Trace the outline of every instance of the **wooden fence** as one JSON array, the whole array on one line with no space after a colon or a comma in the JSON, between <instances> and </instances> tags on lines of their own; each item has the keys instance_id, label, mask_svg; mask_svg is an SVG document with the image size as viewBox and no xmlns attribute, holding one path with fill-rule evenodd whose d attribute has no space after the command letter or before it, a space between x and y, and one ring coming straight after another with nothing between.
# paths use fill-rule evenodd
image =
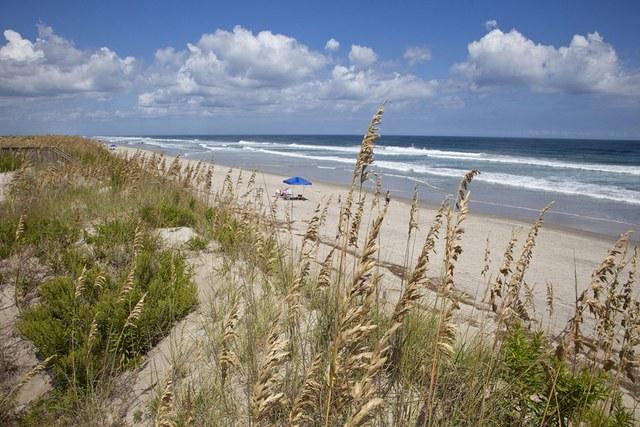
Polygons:
<instances>
[{"instance_id":1,"label":"wooden fence","mask_svg":"<svg viewBox=\"0 0 640 427\"><path fill-rule=\"evenodd\" d=\"M55 147L39 146L14 146L0 145L0 154L6 155L10 155L27 159L33 162L72 162L73 158L63 151Z\"/></svg>"}]
</instances>

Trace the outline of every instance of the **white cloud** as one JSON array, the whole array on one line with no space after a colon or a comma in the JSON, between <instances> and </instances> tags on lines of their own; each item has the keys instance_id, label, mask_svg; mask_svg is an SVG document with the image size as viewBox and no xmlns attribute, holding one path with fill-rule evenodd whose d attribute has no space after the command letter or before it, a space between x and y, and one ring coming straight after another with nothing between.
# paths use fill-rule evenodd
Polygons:
<instances>
[{"instance_id":1,"label":"white cloud","mask_svg":"<svg viewBox=\"0 0 640 427\"><path fill-rule=\"evenodd\" d=\"M177 105L187 105L191 108L243 108L252 109L266 105L277 104L283 96L281 91L304 84L329 62L324 55L313 51L293 38L267 31L255 34L237 25L232 32L218 30L211 34L204 34L196 44L187 43L187 50L178 52L171 48L157 50L154 64L147 70L147 78L150 83L149 90L139 95L138 104L145 108L171 108Z\"/></svg>"},{"instance_id":2,"label":"white cloud","mask_svg":"<svg viewBox=\"0 0 640 427\"><path fill-rule=\"evenodd\" d=\"M0 61L8 61L25 62L34 61L43 58L44 56L43 52L34 49L34 45L28 39L23 39L19 33L9 29L4 31L4 36L8 43L1 48L0 49Z\"/></svg>"},{"instance_id":3,"label":"white cloud","mask_svg":"<svg viewBox=\"0 0 640 427\"><path fill-rule=\"evenodd\" d=\"M340 43L336 39L332 38L328 40L325 45L325 50L334 51L338 50L340 46Z\"/></svg>"},{"instance_id":4,"label":"white cloud","mask_svg":"<svg viewBox=\"0 0 640 427\"><path fill-rule=\"evenodd\" d=\"M424 99L432 97L437 89L438 84L435 80L427 81L410 74L403 75L398 73L382 74L371 69L365 70L358 69L354 66L347 67L342 65L336 65L332 71L330 79L323 83L320 92L322 98L340 100L348 100L360 102L371 100L378 102L385 99L393 101L406 101Z\"/></svg>"},{"instance_id":5,"label":"white cloud","mask_svg":"<svg viewBox=\"0 0 640 427\"><path fill-rule=\"evenodd\" d=\"M425 46L413 46L406 49L403 57L410 65L414 65L420 63L425 62L431 59L431 53L429 48Z\"/></svg>"},{"instance_id":6,"label":"white cloud","mask_svg":"<svg viewBox=\"0 0 640 427\"><path fill-rule=\"evenodd\" d=\"M372 65L377 59L377 55L372 48L353 44L351 47L348 57L351 63L355 65L364 67Z\"/></svg>"},{"instance_id":7,"label":"white cloud","mask_svg":"<svg viewBox=\"0 0 640 427\"><path fill-rule=\"evenodd\" d=\"M307 46L299 43L294 39L280 34L274 34L270 31L261 31L255 35L250 31L237 25L232 32L218 30L212 34L204 34L196 46L189 47L193 54L197 51L202 58L206 58L207 66L212 66L225 74L243 82L247 81L259 84L278 85L285 81L299 80L308 76L325 65L328 61L323 55L309 50Z\"/></svg>"},{"instance_id":8,"label":"white cloud","mask_svg":"<svg viewBox=\"0 0 640 427\"><path fill-rule=\"evenodd\" d=\"M415 101L431 97L438 88L437 82L425 80L413 75L377 71L372 66L377 56L371 48L353 45L350 59L355 65L337 65L328 70L329 58L290 37L265 31L255 34L241 27L237 27L231 32L220 30L202 36L196 44L189 43L186 50L179 51L169 48L157 50L154 62L146 72L147 89L138 96L138 105L149 114L212 114L216 112L246 110L268 110L289 111L319 108L334 108L336 104L353 106L379 102L387 98L393 101Z\"/></svg>"},{"instance_id":9,"label":"white cloud","mask_svg":"<svg viewBox=\"0 0 640 427\"><path fill-rule=\"evenodd\" d=\"M558 48L537 43L527 38L515 29L505 33L495 28L479 40L469 44L467 61L454 65L454 69L470 80L472 86L477 88L508 85L528 86L534 90L544 92L583 93L596 93L640 95L640 72L636 70L625 70L619 62L615 49L596 32L585 36L575 34L569 45Z\"/></svg>"},{"instance_id":10,"label":"white cloud","mask_svg":"<svg viewBox=\"0 0 640 427\"><path fill-rule=\"evenodd\" d=\"M120 58L116 53L105 47L92 51L81 51L75 48L72 43L54 34L50 27L39 26L39 36L35 42L25 39L17 32L10 30L4 32L7 42L0 50L0 95L27 96L41 96L80 93L108 93L126 88L135 76L135 61L133 57Z\"/></svg>"},{"instance_id":11,"label":"white cloud","mask_svg":"<svg viewBox=\"0 0 640 427\"><path fill-rule=\"evenodd\" d=\"M487 31L490 31L495 29L499 27L498 26L497 20L493 19L485 21L484 25Z\"/></svg>"}]
</instances>

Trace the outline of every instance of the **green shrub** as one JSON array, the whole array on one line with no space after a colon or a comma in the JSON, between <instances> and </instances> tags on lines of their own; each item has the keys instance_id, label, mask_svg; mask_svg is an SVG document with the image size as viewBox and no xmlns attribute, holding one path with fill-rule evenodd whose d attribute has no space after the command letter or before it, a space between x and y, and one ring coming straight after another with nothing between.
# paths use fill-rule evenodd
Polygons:
<instances>
[{"instance_id":1,"label":"green shrub","mask_svg":"<svg viewBox=\"0 0 640 427\"><path fill-rule=\"evenodd\" d=\"M529 334L521 326L517 326L508 335L502 347L502 363L500 367L500 378L504 381L505 389L499 400L502 407L502 417L501 422L505 425L566 425L584 419L594 408L596 404L603 401L608 395L606 387L606 375L602 373L594 373L584 370L574 374L568 368L565 362L556 358L551 351L542 332Z\"/></svg>"},{"instance_id":2,"label":"green shrub","mask_svg":"<svg viewBox=\"0 0 640 427\"><path fill-rule=\"evenodd\" d=\"M62 247L67 247L77 240L80 235L78 227L72 222L70 218L63 218L52 215L47 217L38 218L34 220L27 219L25 223L25 230L23 238L24 244L29 244L39 248L48 249L48 243L54 243Z\"/></svg>"},{"instance_id":3,"label":"green shrub","mask_svg":"<svg viewBox=\"0 0 640 427\"><path fill-rule=\"evenodd\" d=\"M17 220L13 219L2 219L0 222L0 258L4 259L8 257L11 253L13 246L15 242L15 236L17 224Z\"/></svg>"},{"instance_id":4,"label":"green shrub","mask_svg":"<svg viewBox=\"0 0 640 427\"><path fill-rule=\"evenodd\" d=\"M13 156L5 154L0 154L0 173L2 173L17 170L25 161L20 157Z\"/></svg>"},{"instance_id":5,"label":"green shrub","mask_svg":"<svg viewBox=\"0 0 640 427\"><path fill-rule=\"evenodd\" d=\"M189 250L194 251L200 251L206 249L208 244L208 241L198 236L194 236L186 242L186 245Z\"/></svg>"},{"instance_id":6,"label":"green shrub","mask_svg":"<svg viewBox=\"0 0 640 427\"><path fill-rule=\"evenodd\" d=\"M126 274L113 280L110 276L101 288L93 285L99 272L97 267L90 268L81 295L76 299L76 281L70 276L56 278L44 284L40 290L41 303L24 312L19 327L20 332L33 342L44 357L56 356L52 363L52 373L57 382L67 387L84 388L109 366L115 371L133 364L150 348L167 333L174 322L187 314L197 301L196 289L185 266L184 258L169 251L160 252L144 251L137 259L134 278L134 287L124 300L118 300L127 279ZM139 300L146 293L145 303L140 318L131 325L124 326L128 317ZM89 339L94 318L97 326L94 336Z\"/></svg>"},{"instance_id":7,"label":"green shrub","mask_svg":"<svg viewBox=\"0 0 640 427\"><path fill-rule=\"evenodd\" d=\"M156 227L173 227L186 226L193 227L196 223L196 217L193 211L189 208L183 207L180 204L164 201L158 205L152 206L148 205L141 208L140 211L140 215L147 224Z\"/></svg>"}]
</instances>

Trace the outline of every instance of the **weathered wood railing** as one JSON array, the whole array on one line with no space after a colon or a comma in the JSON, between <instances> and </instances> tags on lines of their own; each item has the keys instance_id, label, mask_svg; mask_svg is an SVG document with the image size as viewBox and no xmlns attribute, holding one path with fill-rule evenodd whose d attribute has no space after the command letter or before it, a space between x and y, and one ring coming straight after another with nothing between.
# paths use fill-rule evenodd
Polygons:
<instances>
[{"instance_id":1,"label":"weathered wood railing","mask_svg":"<svg viewBox=\"0 0 640 427\"><path fill-rule=\"evenodd\" d=\"M58 161L67 162L71 162L75 159L63 151L55 147L47 146L25 146L15 145L17 146L0 145L0 154L2 154L22 157L31 161L44 162Z\"/></svg>"}]
</instances>

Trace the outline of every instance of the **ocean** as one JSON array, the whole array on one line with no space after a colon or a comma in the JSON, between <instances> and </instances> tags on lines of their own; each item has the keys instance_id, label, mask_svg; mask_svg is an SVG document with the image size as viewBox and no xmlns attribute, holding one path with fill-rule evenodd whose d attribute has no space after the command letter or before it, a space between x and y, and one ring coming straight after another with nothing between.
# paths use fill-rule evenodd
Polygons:
<instances>
[{"instance_id":1,"label":"ocean","mask_svg":"<svg viewBox=\"0 0 640 427\"><path fill-rule=\"evenodd\" d=\"M421 202L438 205L445 196L455 194L460 179L468 170L477 169L481 172L471 185L471 211L531 221L536 217L539 210L552 201L556 202L546 217L546 223L614 237L627 230L640 230L640 141L414 136L384 136L380 138L375 151L375 164L372 170L383 175L383 188L390 190L392 197L410 198L416 185ZM95 138L103 142L132 147L160 149L171 155L180 154L187 158L201 159L228 166L259 170L285 175L300 175L309 179L341 184L349 183L362 136L351 135L229 135L221 136L157 135L153 136L101 136Z\"/></svg>"}]
</instances>

